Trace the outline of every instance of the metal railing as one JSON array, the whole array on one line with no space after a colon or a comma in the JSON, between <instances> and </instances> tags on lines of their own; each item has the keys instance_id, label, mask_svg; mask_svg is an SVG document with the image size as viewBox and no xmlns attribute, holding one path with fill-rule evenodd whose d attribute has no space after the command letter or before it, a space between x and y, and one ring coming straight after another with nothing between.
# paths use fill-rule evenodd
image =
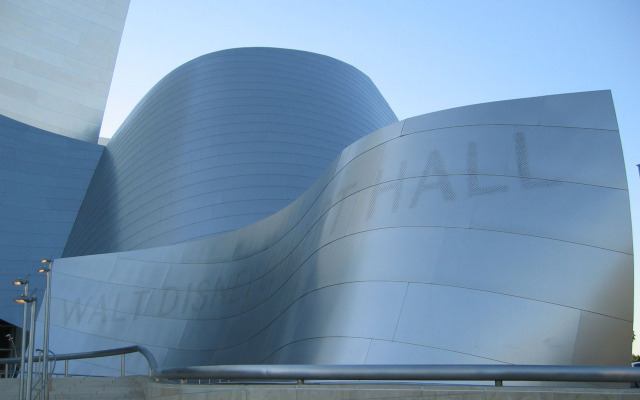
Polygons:
<instances>
[{"instance_id":1,"label":"metal railing","mask_svg":"<svg viewBox=\"0 0 640 400\"><path fill-rule=\"evenodd\" d=\"M30 390L28 392L33 400L46 397L46 396L40 397L48 386L52 375L47 375L46 380L43 380L45 376L44 372L46 367L49 373L49 374L55 369L56 361L56 357L54 353L49 351L50 357L47 361L45 367L44 356L44 352L40 349L35 350L36 355L32 366L30 375L32 377ZM20 371L18 367L21 362L21 358L5 358L0 360L0 364L4 363L4 378L19 378L22 371ZM25 374L29 374L28 365L25 362L24 366L25 370ZM20 384L22 385L29 384L21 379ZM11 365L15 366L11 369L11 373L9 376L10 366ZM21 389L25 389L23 385Z\"/></svg>"},{"instance_id":2,"label":"metal railing","mask_svg":"<svg viewBox=\"0 0 640 400\"><path fill-rule=\"evenodd\" d=\"M116 356L120 355L121 361L120 372L121 376L125 376L125 354L139 353L145 357L149 367L149 376L152 376L152 371L157 370L157 363L153 355L149 350L142 346L135 345L126 347L102 350L87 352L65 354L56 356L58 361L64 361L64 376L67 377L69 369L68 367L69 361L74 360L97 358Z\"/></svg>"},{"instance_id":3,"label":"metal railing","mask_svg":"<svg viewBox=\"0 0 640 400\"><path fill-rule=\"evenodd\" d=\"M252 380L268 381L287 380L300 384L310 381L451 381L466 382L489 381L500 387L505 381L520 382L571 382L594 383L629 383L633 386L640 381L640 368L624 367L570 366L522 365L236 365L198 366L160 369L152 353L144 347L138 345L126 347L79 353L56 355L55 360L65 362L65 376L68 376L68 361L116 356L121 356L121 376L125 376L125 355L138 352L144 356L148 364L150 377L166 380L179 380L183 382L191 380L225 380L229 381ZM19 358L0 359L0 365L5 365L19 363Z\"/></svg>"},{"instance_id":4,"label":"metal railing","mask_svg":"<svg viewBox=\"0 0 640 400\"><path fill-rule=\"evenodd\" d=\"M560 366L525 365L225 365L223 366L200 366L162 369L154 373L155 378L172 380L207 379L246 380L292 380L302 384L305 380L322 381L493 381L496 386L502 386L504 381L581 382L631 383L640 382L640 368L622 367Z\"/></svg>"},{"instance_id":5,"label":"metal railing","mask_svg":"<svg viewBox=\"0 0 640 400\"><path fill-rule=\"evenodd\" d=\"M64 376L68 376L68 362L72 360L99 358L114 356L121 356L121 376L124 376L125 372L125 355L138 352L144 356L149 366L150 375L151 377L151 371L157 369L157 364L155 358L149 351L149 350L141 346L134 345L126 347L77 353L61 354L57 354L51 361L53 362L64 361L65 369ZM4 365L4 368L8 370L10 364L20 365L20 358L2 358L0 361L0 365ZM34 370L41 368L38 365ZM40 358L35 363L41 362ZM15 373L13 377L18 376Z\"/></svg>"},{"instance_id":6,"label":"metal railing","mask_svg":"<svg viewBox=\"0 0 640 400\"><path fill-rule=\"evenodd\" d=\"M44 358L40 354L35 361L31 372L32 376L36 377L32 384L31 399L38 399L47 398L46 394L48 389L50 380L54 375L55 366L57 361L64 361L64 376L68 377L68 363L72 360L76 360L117 356L121 356L121 376L125 376L125 354L136 353L142 354L146 359L149 366L149 376L151 376L151 371L157 369L157 364L152 354L145 348L141 346L130 346L128 347L110 349L79 353L73 353L60 355L56 355L51 352L49 353L54 355L47 362L49 371L46 382L42 382L44 367ZM24 371L18 371L17 366L21 363L21 358L4 358L0 360L0 365L4 365L5 371L9 371L9 365L15 365L14 371L18 372L10 375L6 373L4 378L16 378ZM24 372L29 375L29 370ZM38 351L42 354L42 349Z\"/></svg>"}]
</instances>

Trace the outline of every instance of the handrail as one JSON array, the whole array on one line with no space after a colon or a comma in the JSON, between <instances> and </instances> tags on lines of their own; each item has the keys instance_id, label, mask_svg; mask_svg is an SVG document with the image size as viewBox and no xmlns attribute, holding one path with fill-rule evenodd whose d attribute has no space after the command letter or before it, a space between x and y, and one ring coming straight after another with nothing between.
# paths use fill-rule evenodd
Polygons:
<instances>
[{"instance_id":1,"label":"handrail","mask_svg":"<svg viewBox=\"0 0 640 400\"><path fill-rule=\"evenodd\" d=\"M305 380L323 381L494 381L497 386L502 386L503 381L578 382L640 383L640 368L624 367L580 366L471 364L467 365L318 365L238 365L192 366L160 369L152 353L144 346L134 345L126 347L85 352L56 355L55 360L63 361L114 356L138 352L144 356L148 363L150 375L156 379L179 380L213 379L234 380L294 380L302 384ZM20 358L0 358L0 364L20 363Z\"/></svg>"},{"instance_id":2,"label":"handrail","mask_svg":"<svg viewBox=\"0 0 640 400\"><path fill-rule=\"evenodd\" d=\"M276 379L348 381L362 380L407 381L495 381L497 386L501 386L503 381L555 381L578 382L625 382L629 383L640 382L640 368L620 367L570 366L518 365L495 365L477 364L475 365L233 365L184 367L163 369L155 372L154 377L162 379L257 379L272 380Z\"/></svg>"},{"instance_id":3,"label":"handrail","mask_svg":"<svg viewBox=\"0 0 640 400\"><path fill-rule=\"evenodd\" d=\"M52 357L45 363L49 365L43 365L41 373L36 382L32 383L32 398L40 399L40 394L45 391L50 382L52 378L52 373L55 369L56 363L56 354L52 351L48 349L48 352ZM44 358L40 359L40 354L45 352L41 349L36 349L36 352L38 352L38 363L43 362ZM50 370L48 374L43 373L48 369ZM48 399L48 394L45 394L44 399ZM44 379L46 375L46 381Z\"/></svg>"},{"instance_id":4,"label":"handrail","mask_svg":"<svg viewBox=\"0 0 640 400\"><path fill-rule=\"evenodd\" d=\"M148 363L150 368L153 370L157 369L157 363L154 356L149 350L142 346L136 345L111 349L98 350L87 352L73 353L57 355L56 357L57 361L74 360L92 358L97 358L120 355L138 352L144 356Z\"/></svg>"},{"instance_id":5,"label":"handrail","mask_svg":"<svg viewBox=\"0 0 640 400\"><path fill-rule=\"evenodd\" d=\"M143 355L147 361L151 372L157 370L158 366L154 356L147 348L137 345L125 347L77 353L59 354L55 356L56 361L63 361L96 358L128 354L137 352ZM14 358L4 358L0 359L0 364L16 364L20 363L20 358L16 357Z\"/></svg>"}]
</instances>

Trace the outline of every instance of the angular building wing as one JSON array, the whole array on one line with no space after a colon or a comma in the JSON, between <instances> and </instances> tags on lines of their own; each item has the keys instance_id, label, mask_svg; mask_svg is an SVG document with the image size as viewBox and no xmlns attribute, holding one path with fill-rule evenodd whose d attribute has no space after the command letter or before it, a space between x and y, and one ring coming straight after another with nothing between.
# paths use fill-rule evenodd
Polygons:
<instances>
[{"instance_id":1,"label":"angular building wing","mask_svg":"<svg viewBox=\"0 0 640 400\"><path fill-rule=\"evenodd\" d=\"M100 0L80 2L71 0L50 1L34 0L8 1L0 1L0 319L18 326L22 325L22 307L11 301L20 290L10 283L19 277L29 278L32 289L44 294L45 280L42 274L35 274L36 264L42 258L57 258L61 256L103 149L97 142L116 57L129 4L129 0Z\"/></svg>"},{"instance_id":2,"label":"angular building wing","mask_svg":"<svg viewBox=\"0 0 640 400\"><path fill-rule=\"evenodd\" d=\"M21 0L0 2L0 108L0 114L40 129L92 143L97 142L120 41L130 0L94 0L90 2Z\"/></svg>"}]
</instances>

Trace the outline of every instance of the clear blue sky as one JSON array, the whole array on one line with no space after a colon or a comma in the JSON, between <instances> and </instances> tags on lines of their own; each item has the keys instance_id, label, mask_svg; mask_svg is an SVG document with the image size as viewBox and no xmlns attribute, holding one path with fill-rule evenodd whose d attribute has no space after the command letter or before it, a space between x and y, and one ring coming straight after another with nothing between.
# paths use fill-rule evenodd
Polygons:
<instances>
[{"instance_id":1,"label":"clear blue sky","mask_svg":"<svg viewBox=\"0 0 640 400\"><path fill-rule=\"evenodd\" d=\"M135 105L153 85L173 69L200 55L228 48L258 46L292 48L324 54L349 63L369 75L400 119L449 108L484 102L571 92L612 89L626 163L635 236L634 247L640 249L640 177L636 166L640 161L640 0L519 0L515 1L395 0L325 0L311 1L289 0L131 0L103 124L101 136L110 137ZM640 338L640 257L636 256L635 330ZM634 344L634 353L640 353L640 339Z\"/></svg>"}]
</instances>

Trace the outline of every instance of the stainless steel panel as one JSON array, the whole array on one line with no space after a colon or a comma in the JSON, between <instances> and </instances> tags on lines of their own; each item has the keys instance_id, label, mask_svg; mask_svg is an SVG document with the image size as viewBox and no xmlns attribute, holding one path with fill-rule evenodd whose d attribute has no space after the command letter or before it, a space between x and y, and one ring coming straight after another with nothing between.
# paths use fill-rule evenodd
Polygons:
<instances>
[{"instance_id":1,"label":"stainless steel panel","mask_svg":"<svg viewBox=\"0 0 640 400\"><path fill-rule=\"evenodd\" d=\"M529 98L486 103L467 106L431 113L407 119L404 123L402 134L406 134L429 130L449 127L483 125L487 124L498 125L539 125L540 117L544 104L544 97Z\"/></svg>"},{"instance_id":2,"label":"stainless steel panel","mask_svg":"<svg viewBox=\"0 0 640 400\"><path fill-rule=\"evenodd\" d=\"M263 360L264 364L281 364L284 359L288 363L332 364L346 364L350 363L365 364L369 357L371 351L370 346L371 340L367 339L340 337L327 337L323 338L313 338L291 343L279 349L274 353ZM314 354L313 358L309 359L306 354Z\"/></svg>"},{"instance_id":3,"label":"stainless steel panel","mask_svg":"<svg viewBox=\"0 0 640 400\"><path fill-rule=\"evenodd\" d=\"M552 303L625 319L632 315L631 304L621 293L631 293L633 289L632 271L628 267L631 262L631 255L593 247L527 236L475 230L439 229L441 236L437 264L450 266L436 270L432 282L459 287L466 287ZM580 285L566 284L579 279ZM488 249L500 247L502 251L488 251ZM424 237L419 232L414 235ZM458 244L465 243L465 247Z\"/></svg>"},{"instance_id":4,"label":"stainless steel panel","mask_svg":"<svg viewBox=\"0 0 640 400\"><path fill-rule=\"evenodd\" d=\"M266 213L278 204L270 186L261 186L258 179L223 187L230 192L209 198L230 201L218 204L207 221L208 207L185 191L176 191L171 201L184 204L179 213L169 209L155 222L143 205L156 203L135 190L135 170L141 166L130 151L120 164L109 158L146 141L121 131L121 142L104 156L105 164L93 182L104 182L86 199L96 207L98 193L114 208L96 219L83 214L82 230L93 238L80 246L116 248L129 240L113 233L113 228L138 235L131 245L159 244L154 237L186 243L130 251L58 259L55 264L53 332L58 352L89 350L128 341L151 346L161 365L260 363L419 363L626 364L630 345L633 267L628 197L617 132L579 115L562 117L593 97L605 107L607 92L573 94L547 103L545 97L474 106L418 117L384 128L345 149L311 187L280 212ZM195 239L216 232L205 227L216 218L244 218L252 214L269 217L231 232ZM229 57L217 53L192 65L205 72L216 60L233 65L254 54L250 51ZM167 179L173 182L204 183L194 197L214 193L206 169L194 180ZM154 95L142 101L137 118L153 112ZM572 126L539 126L542 115ZM253 172L241 163L226 165L225 174L237 168L245 175ZM148 179L161 182L171 169L161 169ZM125 193L118 192L115 176L123 178ZM606 341L605 351L591 351L598 341ZM565 103L555 114L544 105ZM597 173L589 163L595 159L602 167ZM79 339L73 343L62 340L62 334ZM168 88L160 83L155 96ZM287 58L287 54L277 52L270 56Z\"/></svg>"},{"instance_id":5,"label":"stainless steel panel","mask_svg":"<svg viewBox=\"0 0 640 400\"><path fill-rule=\"evenodd\" d=\"M489 359L469 354L462 353L455 349L445 349L392 341L372 340L368 350L366 360L363 364L424 364L426 359L431 364L489 364L500 363L493 359Z\"/></svg>"},{"instance_id":6,"label":"stainless steel panel","mask_svg":"<svg viewBox=\"0 0 640 400\"><path fill-rule=\"evenodd\" d=\"M392 180L364 190L358 194L358 201L350 218L349 233L395 226L433 226L468 229L479 229L535 236L599 247L628 254L632 253L631 235L628 217L628 195L627 191L564 182L545 187L521 188L521 178L483 176L481 186L499 189L480 196L468 195L469 185L468 176L452 175L439 175L419 178ZM601 214L604 209L609 210L606 216ZM585 229L574 229L582 225ZM620 209L611 205L618 204ZM423 212L425 208L430 212Z\"/></svg>"},{"instance_id":7,"label":"stainless steel panel","mask_svg":"<svg viewBox=\"0 0 640 400\"><path fill-rule=\"evenodd\" d=\"M608 316L582 311L580 317L579 329L576 338L576 348L591 348L593 353L593 357L588 357L580 352L574 352L573 364L582 365L590 365L594 363L593 358L598 359L600 365L618 365L618 360L624 360L629 354L628 347L619 345L620 341L624 343L630 343L632 340L633 330L629 329L629 325L628 321ZM610 340L614 335L618 341Z\"/></svg>"},{"instance_id":8,"label":"stainless steel panel","mask_svg":"<svg viewBox=\"0 0 640 400\"><path fill-rule=\"evenodd\" d=\"M3 100L0 114L51 132L92 143L97 143L98 135L128 6L128 2L117 7L118 13L108 12L105 8L110 1L98 0L88 5L79 6L76 2L64 0L53 3L45 1L21 2L4 2L0 25L2 32L3 40L0 50L12 58L13 62L1 63L1 74L10 85L2 94Z\"/></svg>"},{"instance_id":9,"label":"stainless steel panel","mask_svg":"<svg viewBox=\"0 0 640 400\"><path fill-rule=\"evenodd\" d=\"M40 297L46 287L44 277L36 272L41 259L60 257L95 168L102 153L103 147L44 131L0 115L0 201L0 274L6 278L0 281L0 304L7 307L1 311L0 318L18 326L22 326L22 306L12 302L13 298L22 292L22 288L11 285L14 279L29 276L31 290L37 289Z\"/></svg>"},{"instance_id":10,"label":"stainless steel panel","mask_svg":"<svg viewBox=\"0 0 640 400\"><path fill-rule=\"evenodd\" d=\"M610 91L594 91L587 94L578 93L562 95L548 96L544 97L542 112L540 116L540 125L574 127L599 129L615 131L618 131L617 119L615 113L613 101Z\"/></svg>"},{"instance_id":11,"label":"stainless steel panel","mask_svg":"<svg viewBox=\"0 0 640 400\"><path fill-rule=\"evenodd\" d=\"M371 81L359 71L337 60L311 53L281 49L246 48L222 51L203 56L183 65L162 79L138 105L107 146L105 158L100 162L64 256L101 253L172 244L202 237L201 222L208 221L207 235L239 229L278 211L298 197L347 145L376 129L397 121L395 116ZM155 216L152 212L175 206L179 198L220 192L225 187L221 200L210 199L211 215L189 220L186 213L178 216L173 223L165 216ZM245 177L270 174L298 175L297 183L255 182L247 187ZM200 205L189 206L182 203L179 208L200 213ZM204 138L209 139L209 146L193 145L201 144ZM170 201L168 195L175 191L180 193ZM225 178L223 186L213 179ZM178 236L168 233L177 229ZM290 145L293 136L297 145Z\"/></svg>"},{"instance_id":12,"label":"stainless steel panel","mask_svg":"<svg viewBox=\"0 0 640 400\"><path fill-rule=\"evenodd\" d=\"M531 300L470 289L437 285L410 284L407 293L394 339L399 342L408 343L452 351L502 362L522 364L561 364L572 358L580 319L580 310Z\"/></svg>"}]
</instances>

